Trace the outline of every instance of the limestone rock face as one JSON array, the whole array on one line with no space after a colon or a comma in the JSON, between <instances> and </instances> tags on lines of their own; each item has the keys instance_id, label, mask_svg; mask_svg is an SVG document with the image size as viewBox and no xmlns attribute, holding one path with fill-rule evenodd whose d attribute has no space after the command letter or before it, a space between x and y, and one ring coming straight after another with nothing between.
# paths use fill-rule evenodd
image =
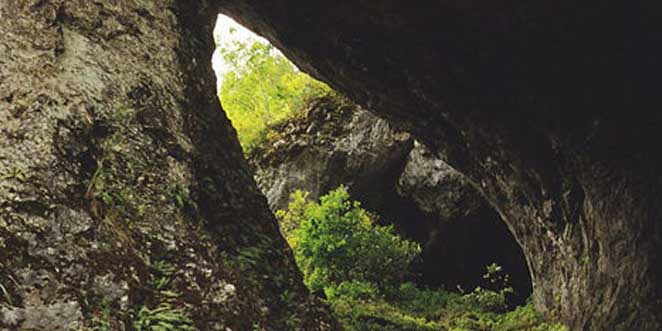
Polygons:
<instances>
[{"instance_id":1,"label":"limestone rock face","mask_svg":"<svg viewBox=\"0 0 662 331\"><path fill-rule=\"evenodd\" d=\"M478 191L473 188L467 178L436 156L420 143L416 143L409 155L406 165L398 180L397 190L400 195L410 199L423 211L435 215L442 220L454 220L473 213L485 205L485 200Z\"/></svg>"},{"instance_id":2,"label":"limestone rock face","mask_svg":"<svg viewBox=\"0 0 662 331\"><path fill-rule=\"evenodd\" d=\"M385 186L389 184L389 173L399 173L414 142L408 133L394 131L385 121L378 118L340 96L327 96L320 99L311 101L306 118L287 122L273 129L278 138L267 142L253 152L248 160L255 169L256 181L268 200L272 210L287 209L290 194L298 189L310 192L310 199L316 199L342 184L347 185L363 196L380 195Z\"/></svg>"},{"instance_id":3,"label":"limestone rock face","mask_svg":"<svg viewBox=\"0 0 662 331\"><path fill-rule=\"evenodd\" d=\"M235 136L215 97L215 80L209 63L213 47L211 33L216 12L205 2L119 0L112 1L62 0L0 1L0 197L0 330L125 330L160 322L154 308L167 313L179 327L191 326L198 330L331 330L337 328L324 307L309 296L264 199L254 183Z\"/></svg>"},{"instance_id":4,"label":"limestone rock face","mask_svg":"<svg viewBox=\"0 0 662 331\"><path fill-rule=\"evenodd\" d=\"M655 87L662 71L657 33L662 22L654 16L660 5L651 1L625 6L613 0L597 5L567 0L529 2L507 1L424 1L420 2L392 1L216 0L220 9L269 39L304 70L325 81L355 101L413 135L473 182L507 223L525 252L532 274L535 304L547 316L561 319L573 330L633 330L654 331L662 329L662 269L659 257L662 250L662 163L649 145L662 140L659 94Z\"/></svg>"}]
</instances>

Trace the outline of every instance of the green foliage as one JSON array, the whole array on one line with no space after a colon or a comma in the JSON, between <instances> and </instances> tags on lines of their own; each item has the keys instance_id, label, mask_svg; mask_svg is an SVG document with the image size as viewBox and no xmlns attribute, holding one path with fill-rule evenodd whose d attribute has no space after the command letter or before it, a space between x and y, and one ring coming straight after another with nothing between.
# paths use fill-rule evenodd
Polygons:
<instances>
[{"instance_id":1,"label":"green foliage","mask_svg":"<svg viewBox=\"0 0 662 331\"><path fill-rule=\"evenodd\" d=\"M251 44L235 41L230 46L219 49L222 57L229 67L229 71L224 75L219 94L223 107L238 133L239 139L246 155L264 139L268 127L293 116L300 110L309 98L318 97L329 92L329 87L324 84L313 79L296 68L289 60L279 53L270 45L259 41Z\"/></svg>"},{"instance_id":2,"label":"green foliage","mask_svg":"<svg viewBox=\"0 0 662 331\"><path fill-rule=\"evenodd\" d=\"M316 202L308 200L309 192L298 190L290 195L290 200L287 210L280 210L276 211L276 216L279 221L279 226L281 231L286 238L291 241L294 230L298 228L303 221L307 219L306 211L316 209Z\"/></svg>"},{"instance_id":3,"label":"green foliage","mask_svg":"<svg viewBox=\"0 0 662 331\"><path fill-rule=\"evenodd\" d=\"M486 290L479 287L472 292L463 297L463 301L467 308L479 311L500 313L506 311L508 307L507 302L507 295L513 292L512 288L507 288L497 291Z\"/></svg>"},{"instance_id":4,"label":"green foliage","mask_svg":"<svg viewBox=\"0 0 662 331\"><path fill-rule=\"evenodd\" d=\"M177 268L172 264L166 261L161 260L157 260L150 265L153 270L150 276L149 287L156 291L160 291L165 290L170 283L173 275Z\"/></svg>"},{"instance_id":5,"label":"green foliage","mask_svg":"<svg viewBox=\"0 0 662 331\"><path fill-rule=\"evenodd\" d=\"M177 269L175 265L165 260L157 260L150 264L151 271L150 278L148 283L149 289L153 291L155 302L151 305L145 303L138 310L133 312L133 328L137 331L195 331L194 324L188 313L181 303L177 300L180 296L180 294L170 289L172 280Z\"/></svg>"},{"instance_id":6,"label":"green foliage","mask_svg":"<svg viewBox=\"0 0 662 331\"><path fill-rule=\"evenodd\" d=\"M170 303L165 302L160 304L157 308L151 309L146 306L141 307L136 316L133 323L133 326L136 331L194 331L193 322L183 309L177 308Z\"/></svg>"},{"instance_id":7,"label":"green foliage","mask_svg":"<svg viewBox=\"0 0 662 331\"><path fill-rule=\"evenodd\" d=\"M527 305L519 307L512 311L497 317L497 325L495 330L501 330L508 331L512 330L533 331L567 331L566 327L559 323L555 323L545 322L543 318L536 312L532 302L529 302Z\"/></svg>"},{"instance_id":8,"label":"green foliage","mask_svg":"<svg viewBox=\"0 0 662 331\"><path fill-rule=\"evenodd\" d=\"M91 331L111 331L116 329L112 321L113 315L113 311L112 306L110 301L106 299L103 299L100 304L98 309L92 317L91 322L93 326L89 328L82 330Z\"/></svg>"},{"instance_id":9,"label":"green foliage","mask_svg":"<svg viewBox=\"0 0 662 331\"><path fill-rule=\"evenodd\" d=\"M395 293L391 293L390 298L391 303L396 306L401 310L406 311L411 314L424 317L428 320L437 320L446 315L446 310L459 306L463 296L457 293L440 290L419 289L412 283L402 283Z\"/></svg>"},{"instance_id":10,"label":"green foliage","mask_svg":"<svg viewBox=\"0 0 662 331\"><path fill-rule=\"evenodd\" d=\"M327 299L332 301L342 299L365 300L374 300L382 298L382 295L380 290L375 284L361 281L345 281L335 286L329 286L325 288L324 292Z\"/></svg>"},{"instance_id":11,"label":"green foliage","mask_svg":"<svg viewBox=\"0 0 662 331\"><path fill-rule=\"evenodd\" d=\"M390 227L383 227L374 224L376 216L362 209L359 203L350 201L346 188L342 186L320 198L320 203L308 200L308 193L298 191L293 193L287 210L277 212L281 230L294 250L296 262L303 272L305 284L313 291L323 291L335 316L346 331L568 331L562 325L545 321L535 310L532 303L508 312L507 297L514 291L508 285L508 276L498 264L487 265L484 276L489 288L477 288L469 294L454 293L443 290L419 289L414 284L403 282L407 266L420 250L417 245L399 238Z\"/></svg>"},{"instance_id":12,"label":"green foliage","mask_svg":"<svg viewBox=\"0 0 662 331\"><path fill-rule=\"evenodd\" d=\"M536 312L532 302L530 300L526 305L519 307L512 311L500 314L489 311L490 307L480 307L473 310L466 306L458 311L457 307L461 307L464 303L460 302L450 313L440 319L441 325L449 331L567 331L566 327L559 323L548 322ZM480 294L485 294L485 291Z\"/></svg>"},{"instance_id":13,"label":"green foliage","mask_svg":"<svg viewBox=\"0 0 662 331\"><path fill-rule=\"evenodd\" d=\"M320 198L320 203L307 201L307 194L293 193L290 211L276 213L284 223L297 226L290 232L286 231L285 235L293 249L297 263L303 273L306 285L313 291L323 291L331 287L335 287L346 281L353 281L373 283L382 289L399 284L406 274L408 265L420 251L420 247L416 244L400 238L390 226L386 227L374 224L375 216L360 207L360 203L350 201L346 188L342 186Z\"/></svg>"},{"instance_id":14,"label":"green foliage","mask_svg":"<svg viewBox=\"0 0 662 331\"><path fill-rule=\"evenodd\" d=\"M379 296L369 297L357 296L356 292L344 292L329 298L328 301L335 315L347 331L397 330L412 331L442 330L455 331L568 331L562 324L546 322L535 310L531 302L510 312L504 313L494 313L494 299L500 294L487 290L477 291L469 295L463 295L442 290L422 290L409 283L405 283L388 298Z\"/></svg>"},{"instance_id":15,"label":"green foliage","mask_svg":"<svg viewBox=\"0 0 662 331\"><path fill-rule=\"evenodd\" d=\"M423 317L417 316L409 313L383 300L358 300L350 298L338 298L329 302L334 313L346 331L435 331L440 330L439 325L433 321L428 321Z\"/></svg>"}]
</instances>

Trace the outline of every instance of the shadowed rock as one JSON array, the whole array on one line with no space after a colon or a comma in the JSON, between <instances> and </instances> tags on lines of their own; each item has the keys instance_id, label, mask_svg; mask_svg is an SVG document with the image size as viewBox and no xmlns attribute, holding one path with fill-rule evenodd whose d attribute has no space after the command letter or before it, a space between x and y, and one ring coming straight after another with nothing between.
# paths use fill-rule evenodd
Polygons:
<instances>
[{"instance_id":1,"label":"shadowed rock","mask_svg":"<svg viewBox=\"0 0 662 331\"><path fill-rule=\"evenodd\" d=\"M660 102L654 87L660 75L659 20L655 17L658 5L651 1L624 6L616 1L602 2L598 5L567 0L528 2L506 1L429 1L411 2L391 0L372 2L281 0L217 0L220 9L269 39L301 68L331 84L337 90L411 134L435 152L443 152L451 166L466 175L504 219L522 247L532 273L536 307L549 317L561 318L573 330L637 330L652 331L662 329L662 264L659 257L662 250L662 177L659 171L662 165L648 145L662 139L662 114L655 110Z\"/></svg>"}]
</instances>

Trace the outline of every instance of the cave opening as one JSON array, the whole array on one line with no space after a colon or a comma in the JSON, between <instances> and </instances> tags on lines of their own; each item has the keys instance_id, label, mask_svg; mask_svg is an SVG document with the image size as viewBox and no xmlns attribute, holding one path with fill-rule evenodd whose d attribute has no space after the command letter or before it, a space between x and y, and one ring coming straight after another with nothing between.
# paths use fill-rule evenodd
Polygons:
<instances>
[{"instance_id":1,"label":"cave opening","mask_svg":"<svg viewBox=\"0 0 662 331\"><path fill-rule=\"evenodd\" d=\"M259 36L227 16L219 14L213 37L217 45L212 61L217 77L218 97L237 131L241 145L255 173L255 179L265 195L273 212L287 208L291 194L298 190L307 191L314 200L341 185L347 185L350 195L367 209L380 215L379 224L394 226L398 234L421 245L422 252L410 265L411 273L408 279L420 286L467 293L478 287L495 288L485 276L486 268L491 265L499 266L508 279L507 284L515 290L508 300L512 306L523 304L532 292L530 273L522 250L500 217L460 174L435 156L407 133L399 132L357 106L334 103L314 103L311 108L307 101L321 98L332 89L303 73L267 40ZM379 143L353 149L331 149L318 146L326 144L359 145L377 136ZM323 140L309 139L314 134L326 136ZM356 125L361 121L371 123L367 125Z\"/></svg>"},{"instance_id":2,"label":"cave opening","mask_svg":"<svg viewBox=\"0 0 662 331\"><path fill-rule=\"evenodd\" d=\"M214 47L210 37L217 11L227 12L267 37L303 69L426 143L435 158L438 152L466 176L500 214L525 252L535 286L533 303L521 308L567 324L568 328L508 327L501 325L489 329L660 330L660 196L660 162L650 154L649 141L659 141L660 115L641 106L652 100L655 49L650 18L628 26L624 50L623 9L613 4L486 2L370 2L221 0L196 2L99 1L2 1L0 27L0 91L0 143L0 223L1 269L0 329L132 329L140 316L152 316L139 325L154 325L175 313L182 323L165 329L234 330L339 330L329 311L348 307L323 305L306 288L267 202L253 180L236 135L215 97L209 58ZM403 133L392 147L406 150L385 167L348 168L366 185L351 184L352 196L360 200L360 187L375 204L393 208L381 221L411 221L415 216L393 217L406 206L400 201L384 199L386 182L397 182L381 170L407 168L414 142ZM327 99L311 119L283 129L315 134L318 139L299 140L334 148L359 138L332 124L325 107L352 110L353 104ZM328 160L330 180L344 181L337 171L359 156L361 165L386 158L342 151ZM412 205L433 204L443 193L414 194L415 180L398 177L399 195L418 197ZM404 330L366 308L400 308L370 303L359 307L376 330ZM381 132L377 120L366 129L367 117L348 110L336 119L364 126L359 132ZM284 157L303 147L275 133L268 136ZM467 244L495 239L491 233L484 239L461 233L439 241L443 246L454 240ZM373 286L354 283L347 294L374 299ZM452 231L438 227L412 227L410 238ZM652 6L637 6L626 13L649 18ZM624 99L621 69L624 55L629 59ZM462 326L490 317L471 313ZM299 92L296 78L281 93ZM445 324L415 330L455 330ZM289 177L312 178L289 167ZM321 164L318 154L306 154L313 164ZM431 180L443 172L435 170L422 176ZM636 109L612 115L612 109ZM438 218L437 208L424 212Z\"/></svg>"}]
</instances>

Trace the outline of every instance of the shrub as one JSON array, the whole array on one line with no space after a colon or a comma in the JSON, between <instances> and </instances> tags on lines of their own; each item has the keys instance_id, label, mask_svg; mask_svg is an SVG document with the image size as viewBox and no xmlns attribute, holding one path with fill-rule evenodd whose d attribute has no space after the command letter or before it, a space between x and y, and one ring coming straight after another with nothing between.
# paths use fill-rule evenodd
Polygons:
<instances>
[{"instance_id":1,"label":"shrub","mask_svg":"<svg viewBox=\"0 0 662 331\"><path fill-rule=\"evenodd\" d=\"M293 244L294 236L293 238L294 232L308 216L312 210L316 208L316 203L308 199L309 192L298 190L290 195L290 200L287 210L278 210L275 215L279 221L279 227L284 237L288 239L288 243Z\"/></svg>"},{"instance_id":2,"label":"shrub","mask_svg":"<svg viewBox=\"0 0 662 331\"><path fill-rule=\"evenodd\" d=\"M466 296L453 306L447 308L446 315L439 319L441 325L448 331L567 331L568 329L560 323L546 321L543 317L538 314L530 300L526 305L518 307L515 310L503 313L496 313L485 310L485 307L476 308L476 306L471 304L467 305ZM495 293L491 291L483 291L482 295L488 292Z\"/></svg>"},{"instance_id":3,"label":"shrub","mask_svg":"<svg viewBox=\"0 0 662 331\"><path fill-rule=\"evenodd\" d=\"M444 316L446 308L462 300L462 295L455 293L442 290L420 289L412 283L402 283L396 292L390 295L390 301L401 309L418 316L422 316L429 320L437 320Z\"/></svg>"},{"instance_id":4,"label":"shrub","mask_svg":"<svg viewBox=\"0 0 662 331\"><path fill-rule=\"evenodd\" d=\"M379 289L373 283L357 281L346 281L334 286L330 286L326 287L324 293L328 300L343 300L347 299L358 300L376 300L382 297Z\"/></svg>"},{"instance_id":5,"label":"shrub","mask_svg":"<svg viewBox=\"0 0 662 331\"><path fill-rule=\"evenodd\" d=\"M514 310L499 316L497 319L497 323L496 330L507 330L530 331L567 331L568 328L559 323L547 322L537 313L531 300L530 300L525 306L518 307Z\"/></svg>"},{"instance_id":6,"label":"shrub","mask_svg":"<svg viewBox=\"0 0 662 331\"><path fill-rule=\"evenodd\" d=\"M405 277L409 264L420 251L420 247L416 244L402 239L396 234L391 226L380 226L375 224L375 216L360 207L360 203L349 200L349 195L345 187L342 186L320 198L320 203L307 201L307 194L297 193L293 194L289 210L276 213L282 222L291 226L293 230L285 231L286 236L293 249L297 263L303 273L306 285L313 291L323 291L328 287L334 288L347 281L354 281L372 283L381 289L398 285Z\"/></svg>"}]
</instances>

